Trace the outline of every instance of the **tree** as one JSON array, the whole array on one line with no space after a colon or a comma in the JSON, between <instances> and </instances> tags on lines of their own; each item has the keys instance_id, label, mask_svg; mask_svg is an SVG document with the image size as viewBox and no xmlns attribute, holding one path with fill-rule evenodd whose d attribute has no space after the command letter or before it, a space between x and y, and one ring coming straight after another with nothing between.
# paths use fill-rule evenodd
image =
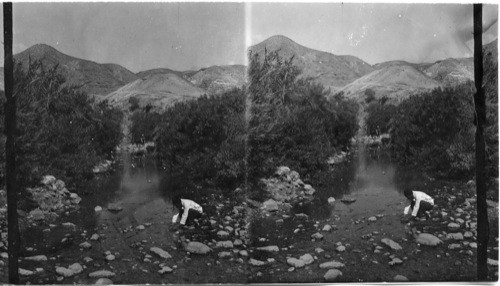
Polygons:
<instances>
[{"instance_id":1,"label":"tree","mask_svg":"<svg viewBox=\"0 0 500 286\"><path fill-rule=\"evenodd\" d=\"M484 125L486 121L486 113L485 98L483 86L483 66L482 43L482 4L473 4L474 40L474 72L476 91L474 96L476 133L475 137L476 147L476 175L477 209L478 229L477 242L478 240L477 259L477 278L482 281L486 280L488 275L487 260L487 248L489 232L489 226L486 201L485 150Z\"/></svg>"},{"instance_id":2,"label":"tree","mask_svg":"<svg viewBox=\"0 0 500 286\"><path fill-rule=\"evenodd\" d=\"M19 284L18 264L19 242L19 234L17 208L17 192L18 190L16 182L16 146L15 141L16 119L16 98L13 93L14 89L13 63L12 44L13 39L12 24L12 3L3 3L4 31L4 63L5 85L5 94L6 98L5 109L5 120L6 150L6 180L7 200L8 240L9 283L14 284Z\"/></svg>"}]
</instances>

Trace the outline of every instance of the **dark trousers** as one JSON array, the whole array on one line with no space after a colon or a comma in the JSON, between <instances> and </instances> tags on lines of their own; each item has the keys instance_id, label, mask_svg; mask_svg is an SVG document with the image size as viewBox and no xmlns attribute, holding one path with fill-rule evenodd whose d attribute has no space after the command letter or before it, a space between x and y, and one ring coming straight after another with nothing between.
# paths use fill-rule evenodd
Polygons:
<instances>
[{"instance_id":1,"label":"dark trousers","mask_svg":"<svg viewBox=\"0 0 500 286\"><path fill-rule=\"evenodd\" d=\"M198 210L193 209L189 209L188 213L188 217L186 221L186 225L192 224L193 223L195 219L201 218L202 214L203 213L196 211Z\"/></svg>"},{"instance_id":2,"label":"dark trousers","mask_svg":"<svg viewBox=\"0 0 500 286\"><path fill-rule=\"evenodd\" d=\"M426 211L428 211L432 210L433 206L433 205L428 202L424 201L422 201L421 200L419 209L417 213L417 217L421 217L424 216Z\"/></svg>"}]
</instances>

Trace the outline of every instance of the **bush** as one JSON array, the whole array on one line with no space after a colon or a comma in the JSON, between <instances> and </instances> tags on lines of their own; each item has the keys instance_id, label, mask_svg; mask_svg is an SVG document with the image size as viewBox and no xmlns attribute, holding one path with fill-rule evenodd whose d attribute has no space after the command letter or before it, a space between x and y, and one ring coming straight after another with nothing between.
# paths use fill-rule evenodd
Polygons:
<instances>
[{"instance_id":1,"label":"bush","mask_svg":"<svg viewBox=\"0 0 500 286\"><path fill-rule=\"evenodd\" d=\"M389 123L392 117L396 110L396 106L389 104L385 104L381 102L373 101L366 107L367 116L366 121L367 134L372 136L377 135L384 133L389 133Z\"/></svg>"},{"instance_id":2,"label":"bush","mask_svg":"<svg viewBox=\"0 0 500 286\"><path fill-rule=\"evenodd\" d=\"M202 185L232 188L242 183L245 175L245 166L244 162L245 152L245 94L243 90L236 89L220 95L212 96L204 96L194 101L179 103L168 109L160 116L154 133L159 159L169 172L176 174L180 174L189 182Z\"/></svg>"},{"instance_id":3,"label":"bush","mask_svg":"<svg viewBox=\"0 0 500 286\"><path fill-rule=\"evenodd\" d=\"M65 79L58 73L57 66L46 70L39 61L31 64L25 72L20 65L16 65L14 76L15 81L14 94L17 99L17 148L18 180L23 187L37 184L43 175L50 174L67 181L67 183L75 183L92 175L92 168L100 161L111 156L114 149L120 140L120 130L121 112L108 106L106 102L96 103L86 95L74 87L64 85ZM1 124L3 130L3 115Z\"/></svg>"},{"instance_id":4,"label":"bush","mask_svg":"<svg viewBox=\"0 0 500 286\"><path fill-rule=\"evenodd\" d=\"M325 169L327 158L336 152L348 146L350 138L354 136L357 129L356 115L358 106L353 102L345 100L341 95L335 96L329 102L326 97L328 93L321 85L312 83L309 79L297 80L300 70L292 64L293 58L284 61L276 52L270 52L261 60L257 54L251 55L251 61L249 71L250 84L249 88L251 104L251 117L249 125L249 154L248 161L250 178L257 179L271 174L280 165L288 166L306 177L319 170Z\"/></svg>"},{"instance_id":5,"label":"bush","mask_svg":"<svg viewBox=\"0 0 500 286\"><path fill-rule=\"evenodd\" d=\"M132 124L130 130L132 143L138 144L142 144L146 142L150 142L154 140L155 129L158 124L160 120L160 114L155 112L149 112L148 106L146 106L143 111L138 110L132 114L131 119Z\"/></svg>"},{"instance_id":6,"label":"bush","mask_svg":"<svg viewBox=\"0 0 500 286\"><path fill-rule=\"evenodd\" d=\"M401 103L397 108L391 124L391 137L394 154L398 160L410 164L417 164L442 176L471 176L474 169L474 136L473 115L472 90L471 85L466 85L453 89L437 89L431 92L418 96L413 96Z\"/></svg>"}]
</instances>

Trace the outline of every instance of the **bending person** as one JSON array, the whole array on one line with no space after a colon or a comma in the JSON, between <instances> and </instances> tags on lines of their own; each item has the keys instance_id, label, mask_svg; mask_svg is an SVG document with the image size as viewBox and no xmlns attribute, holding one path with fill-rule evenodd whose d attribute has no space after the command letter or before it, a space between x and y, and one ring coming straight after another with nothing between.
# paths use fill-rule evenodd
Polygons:
<instances>
[{"instance_id":1,"label":"bending person","mask_svg":"<svg viewBox=\"0 0 500 286\"><path fill-rule=\"evenodd\" d=\"M172 198L173 205L178 209L178 213L174 215L172 219L172 223L176 223L178 220L182 212L182 215L180 221L180 225L186 225L186 223L194 220L201 217L203 212L203 208L195 202L191 200L181 198L178 194Z\"/></svg>"},{"instance_id":2,"label":"bending person","mask_svg":"<svg viewBox=\"0 0 500 286\"><path fill-rule=\"evenodd\" d=\"M421 217L428 214L426 212L431 210L434 206L434 199L425 193L418 191L412 191L409 189L405 189L404 192L405 197L410 201L410 205L404 209L404 215L411 213L411 218L413 219L417 217Z\"/></svg>"}]
</instances>

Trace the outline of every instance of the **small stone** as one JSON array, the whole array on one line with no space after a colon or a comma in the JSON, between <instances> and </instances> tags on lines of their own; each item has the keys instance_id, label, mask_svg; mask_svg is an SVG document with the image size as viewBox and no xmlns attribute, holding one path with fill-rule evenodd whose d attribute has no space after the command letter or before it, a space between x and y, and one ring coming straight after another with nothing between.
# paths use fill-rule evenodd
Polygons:
<instances>
[{"instance_id":1,"label":"small stone","mask_svg":"<svg viewBox=\"0 0 500 286\"><path fill-rule=\"evenodd\" d=\"M336 250L338 252L344 252L346 249L346 247L342 245L341 245L337 247Z\"/></svg>"},{"instance_id":2,"label":"small stone","mask_svg":"<svg viewBox=\"0 0 500 286\"><path fill-rule=\"evenodd\" d=\"M469 231L465 231L467 232L464 232L463 237L466 238L471 238L473 237L473 233Z\"/></svg>"},{"instance_id":3,"label":"small stone","mask_svg":"<svg viewBox=\"0 0 500 286\"><path fill-rule=\"evenodd\" d=\"M399 244L388 238L384 238L380 240L382 241L381 242L389 247L394 250L402 250L402 248Z\"/></svg>"},{"instance_id":4,"label":"small stone","mask_svg":"<svg viewBox=\"0 0 500 286\"><path fill-rule=\"evenodd\" d=\"M455 223L449 223L448 226L449 229L457 229L461 226L459 224Z\"/></svg>"},{"instance_id":5,"label":"small stone","mask_svg":"<svg viewBox=\"0 0 500 286\"><path fill-rule=\"evenodd\" d=\"M447 235L447 239L459 240L463 240L464 238L463 234L461 233L448 233Z\"/></svg>"},{"instance_id":6,"label":"small stone","mask_svg":"<svg viewBox=\"0 0 500 286\"><path fill-rule=\"evenodd\" d=\"M114 277L116 274L110 271L106 270L100 270L98 271L94 271L96 272L89 273L89 277L92 278L107 278Z\"/></svg>"},{"instance_id":7,"label":"small stone","mask_svg":"<svg viewBox=\"0 0 500 286\"><path fill-rule=\"evenodd\" d=\"M335 202L335 198L333 197L329 197L327 200L328 204L334 204Z\"/></svg>"},{"instance_id":8,"label":"small stone","mask_svg":"<svg viewBox=\"0 0 500 286\"><path fill-rule=\"evenodd\" d=\"M321 248L317 248L316 247L315 252L319 254L325 251Z\"/></svg>"},{"instance_id":9,"label":"small stone","mask_svg":"<svg viewBox=\"0 0 500 286\"><path fill-rule=\"evenodd\" d=\"M239 255L246 257L250 254L247 253L249 252L245 250L241 250L240 252L239 250Z\"/></svg>"},{"instance_id":10,"label":"small stone","mask_svg":"<svg viewBox=\"0 0 500 286\"><path fill-rule=\"evenodd\" d=\"M450 244L449 246L448 244L448 249L452 250L455 249L460 249L461 247L461 245L459 244Z\"/></svg>"},{"instance_id":11,"label":"small stone","mask_svg":"<svg viewBox=\"0 0 500 286\"><path fill-rule=\"evenodd\" d=\"M409 280L408 278L402 275L396 275L393 279L394 282L408 282Z\"/></svg>"},{"instance_id":12,"label":"small stone","mask_svg":"<svg viewBox=\"0 0 500 286\"><path fill-rule=\"evenodd\" d=\"M318 232L319 233L316 233L312 235L311 234L311 238L319 240L323 238L323 235L322 234Z\"/></svg>"},{"instance_id":13,"label":"small stone","mask_svg":"<svg viewBox=\"0 0 500 286\"><path fill-rule=\"evenodd\" d=\"M110 254L106 256L106 260L108 261L112 261L115 260L116 257L114 255Z\"/></svg>"},{"instance_id":14,"label":"small stone","mask_svg":"<svg viewBox=\"0 0 500 286\"><path fill-rule=\"evenodd\" d=\"M335 261L331 261L323 263L318 267L323 268L329 269L336 268L343 268L345 265L343 263Z\"/></svg>"},{"instance_id":15,"label":"small stone","mask_svg":"<svg viewBox=\"0 0 500 286\"><path fill-rule=\"evenodd\" d=\"M93 234L90 239L90 240L95 241L99 240L100 236L97 234Z\"/></svg>"},{"instance_id":16,"label":"small stone","mask_svg":"<svg viewBox=\"0 0 500 286\"><path fill-rule=\"evenodd\" d=\"M261 266L265 264L265 262L251 258L249 261L249 264L253 266Z\"/></svg>"},{"instance_id":17,"label":"small stone","mask_svg":"<svg viewBox=\"0 0 500 286\"><path fill-rule=\"evenodd\" d=\"M329 232L332 230L332 227L328 224L324 226L322 230L322 231Z\"/></svg>"},{"instance_id":18,"label":"small stone","mask_svg":"<svg viewBox=\"0 0 500 286\"><path fill-rule=\"evenodd\" d=\"M287 264L296 268L300 268L305 266L305 262L302 260L291 257L287 259Z\"/></svg>"},{"instance_id":19,"label":"small stone","mask_svg":"<svg viewBox=\"0 0 500 286\"><path fill-rule=\"evenodd\" d=\"M303 260L306 265L312 264L314 261L314 259L311 254L306 254L302 256L298 259Z\"/></svg>"},{"instance_id":20,"label":"small stone","mask_svg":"<svg viewBox=\"0 0 500 286\"><path fill-rule=\"evenodd\" d=\"M139 225L135 228L138 230L145 230L145 226L143 225Z\"/></svg>"},{"instance_id":21,"label":"small stone","mask_svg":"<svg viewBox=\"0 0 500 286\"><path fill-rule=\"evenodd\" d=\"M162 258L164 259L168 259L172 257L168 252L160 248L156 247L152 247L151 249L150 247L150 251L156 254Z\"/></svg>"},{"instance_id":22,"label":"small stone","mask_svg":"<svg viewBox=\"0 0 500 286\"><path fill-rule=\"evenodd\" d=\"M394 266L392 265L402 264L403 261L401 259L397 258L393 258L392 261L389 262L389 265Z\"/></svg>"},{"instance_id":23,"label":"small stone","mask_svg":"<svg viewBox=\"0 0 500 286\"><path fill-rule=\"evenodd\" d=\"M370 218L369 216L368 221L373 222L377 221L377 218L374 216L371 217Z\"/></svg>"},{"instance_id":24,"label":"small stone","mask_svg":"<svg viewBox=\"0 0 500 286\"><path fill-rule=\"evenodd\" d=\"M37 261L35 262L47 261L47 257L44 255L37 255L35 256L26 257L23 259L30 261Z\"/></svg>"},{"instance_id":25,"label":"small stone","mask_svg":"<svg viewBox=\"0 0 500 286\"><path fill-rule=\"evenodd\" d=\"M477 243L475 242L471 242L469 245L469 247L476 249L477 247Z\"/></svg>"},{"instance_id":26,"label":"small stone","mask_svg":"<svg viewBox=\"0 0 500 286\"><path fill-rule=\"evenodd\" d=\"M336 269L329 269L324 276L325 281L328 282L332 282L336 280L339 276L342 276L342 272L340 270Z\"/></svg>"},{"instance_id":27,"label":"small stone","mask_svg":"<svg viewBox=\"0 0 500 286\"><path fill-rule=\"evenodd\" d=\"M222 251L224 252L219 252L218 255L219 258L223 258L230 257L231 255L231 253L226 251Z\"/></svg>"},{"instance_id":28,"label":"small stone","mask_svg":"<svg viewBox=\"0 0 500 286\"><path fill-rule=\"evenodd\" d=\"M234 246L241 246L243 244L242 240L238 239L235 239L233 243Z\"/></svg>"},{"instance_id":29,"label":"small stone","mask_svg":"<svg viewBox=\"0 0 500 286\"><path fill-rule=\"evenodd\" d=\"M257 250L269 252L279 252L279 247L275 245L271 245L273 246L268 246L260 247L256 248Z\"/></svg>"},{"instance_id":30,"label":"small stone","mask_svg":"<svg viewBox=\"0 0 500 286\"><path fill-rule=\"evenodd\" d=\"M487 264L491 266L498 266L498 260L490 259L492 258L487 258Z\"/></svg>"},{"instance_id":31,"label":"small stone","mask_svg":"<svg viewBox=\"0 0 500 286\"><path fill-rule=\"evenodd\" d=\"M293 272L295 269L295 267L290 267L289 269L288 267L288 272Z\"/></svg>"},{"instance_id":32,"label":"small stone","mask_svg":"<svg viewBox=\"0 0 500 286\"><path fill-rule=\"evenodd\" d=\"M102 211L102 207L101 206L97 206L94 208L95 212L101 212Z\"/></svg>"},{"instance_id":33,"label":"small stone","mask_svg":"<svg viewBox=\"0 0 500 286\"><path fill-rule=\"evenodd\" d=\"M161 268L158 272L158 273L162 274L166 273L170 273L173 272L173 269L167 266L165 266Z\"/></svg>"},{"instance_id":34,"label":"small stone","mask_svg":"<svg viewBox=\"0 0 500 286\"><path fill-rule=\"evenodd\" d=\"M113 285L113 284L112 280L111 280L107 278L100 278L93 284L98 285Z\"/></svg>"},{"instance_id":35,"label":"small stone","mask_svg":"<svg viewBox=\"0 0 500 286\"><path fill-rule=\"evenodd\" d=\"M226 231L221 230L217 232L217 235L221 238L225 238L229 236L229 233Z\"/></svg>"},{"instance_id":36,"label":"small stone","mask_svg":"<svg viewBox=\"0 0 500 286\"><path fill-rule=\"evenodd\" d=\"M84 242L80 244L79 245L80 248L88 249L92 247L92 245L88 242Z\"/></svg>"},{"instance_id":37,"label":"small stone","mask_svg":"<svg viewBox=\"0 0 500 286\"><path fill-rule=\"evenodd\" d=\"M206 245L200 242L189 242L186 247L185 250L191 253L200 254L207 254L207 253L212 251L212 249Z\"/></svg>"},{"instance_id":38,"label":"small stone","mask_svg":"<svg viewBox=\"0 0 500 286\"><path fill-rule=\"evenodd\" d=\"M215 247L218 248L232 248L234 247L232 242L230 241L219 241L217 242Z\"/></svg>"},{"instance_id":39,"label":"small stone","mask_svg":"<svg viewBox=\"0 0 500 286\"><path fill-rule=\"evenodd\" d=\"M35 274L35 272L28 270L20 268L18 270L19 275L24 276L30 276L34 274Z\"/></svg>"}]
</instances>

